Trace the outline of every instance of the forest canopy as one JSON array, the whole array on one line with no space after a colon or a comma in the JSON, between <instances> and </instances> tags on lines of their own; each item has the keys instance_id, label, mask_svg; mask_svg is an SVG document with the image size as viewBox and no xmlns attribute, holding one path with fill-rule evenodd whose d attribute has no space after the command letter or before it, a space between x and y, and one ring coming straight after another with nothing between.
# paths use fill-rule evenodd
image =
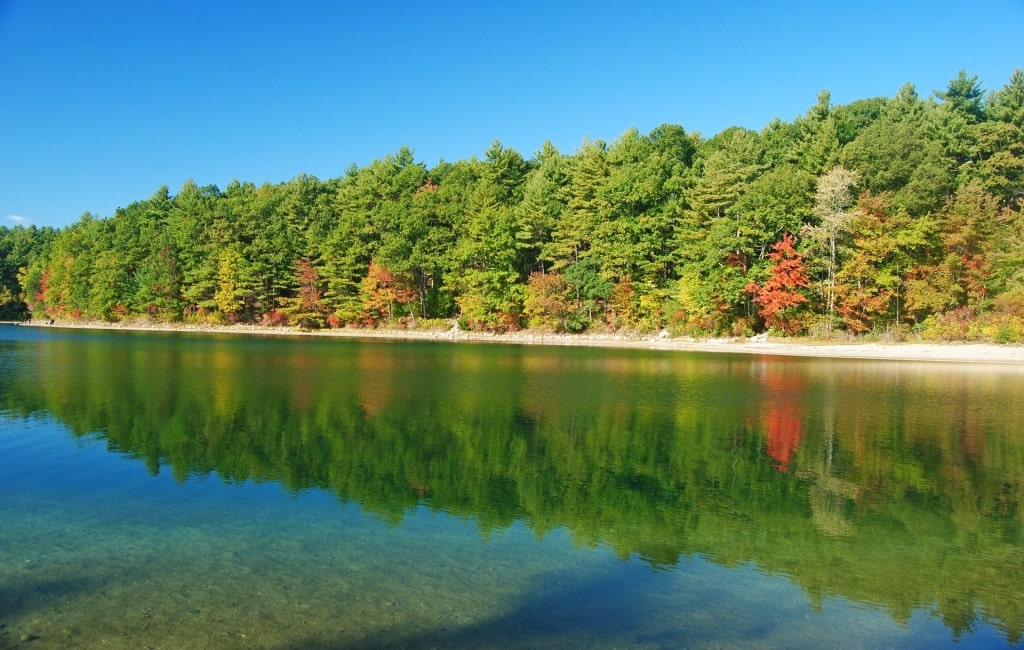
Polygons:
<instances>
[{"instance_id":1,"label":"forest canopy","mask_svg":"<svg viewBox=\"0 0 1024 650\"><path fill-rule=\"evenodd\" d=\"M709 138L666 123L645 134L630 128L615 141L586 140L570 155L547 143L529 159L496 141L479 157L425 167L408 147L326 181L304 174L277 185L233 181L224 189L187 182L173 195L167 186L103 219L87 213L67 228L0 227L0 318L135 319L305 327L424 327L455 318L463 329L502 331L531 328L561 332L666 330L675 336L746 335L768 330L778 334L851 335L1024 342L1024 73L1018 68L1004 86L988 93L964 70L925 99L908 82L892 98L871 98L835 106L825 90L807 112L789 123L776 119L758 132L733 126Z\"/></svg>"}]
</instances>

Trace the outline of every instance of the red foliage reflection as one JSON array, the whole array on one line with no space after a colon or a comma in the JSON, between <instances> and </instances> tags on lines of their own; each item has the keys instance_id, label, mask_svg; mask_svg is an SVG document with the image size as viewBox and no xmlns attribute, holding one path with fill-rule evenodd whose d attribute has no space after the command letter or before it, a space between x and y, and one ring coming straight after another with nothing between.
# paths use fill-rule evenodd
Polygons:
<instances>
[{"instance_id":1,"label":"red foliage reflection","mask_svg":"<svg viewBox=\"0 0 1024 650\"><path fill-rule=\"evenodd\" d=\"M767 392L762 413L762 420L767 440L766 450L775 468L782 472L788 472L790 463L801 439L803 422L802 393L804 385L799 374L786 374L784 369L766 369L762 382Z\"/></svg>"}]
</instances>

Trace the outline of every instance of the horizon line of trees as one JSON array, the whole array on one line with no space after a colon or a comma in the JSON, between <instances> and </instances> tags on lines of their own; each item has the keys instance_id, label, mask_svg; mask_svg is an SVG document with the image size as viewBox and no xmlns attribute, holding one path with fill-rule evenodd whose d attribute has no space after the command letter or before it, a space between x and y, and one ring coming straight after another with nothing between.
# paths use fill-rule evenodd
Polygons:
<instances>
[{"instance_id":1,"label":"horizon line of trees","mask_svg":"<svg viewBox=\"0 0 1024 650\"><path fill-rule=\"evenodd\" d=\"M496 141L479 157L425 167L408 147L328 181L303 174L277 185L233 181L223 190L189 181L173 196L167 187L102 219L87 213L67 228L0 227L0 316L117 320L133 318L319 327L423 326L454 318L466 329L502 331L526 327L566 332L666 329L678 335L748 335L765 329L781 334L915 336L1024 342L1024 73L1019 68L1002 88L988 93L963 70L943 90L923 99L909 82L892 98L872 98L834 106L827 90L806 113L790 123L776 119L759 132L734 126L708 138L667 123L644 135L632 128L613 143L587 140L570 156L547 143L530 159Z\"/></svg>"}]
</instances>

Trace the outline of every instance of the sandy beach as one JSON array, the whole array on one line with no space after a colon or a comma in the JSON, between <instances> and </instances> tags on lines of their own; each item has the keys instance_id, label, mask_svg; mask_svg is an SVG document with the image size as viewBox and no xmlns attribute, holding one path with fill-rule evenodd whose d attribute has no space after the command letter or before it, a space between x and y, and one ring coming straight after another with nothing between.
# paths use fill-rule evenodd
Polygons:
<instances>
[{"instance_id":1,"label":"sandy beach","mask_svg":"<svg viewBox=\"0 0 1024 650\"><path fill-rule=\"evenodd\" d=\"M1024 364L1024 346L971 343L943 343L817 342L804 339L763 338L737 339L694 339L652 335L587 334L565 335L529 331L501 334L461 331L342 328L316 331L304 331L294 327L279 328L248 325L221 326L149 321L137 321L118 323L63 321L50 325L38 321L29 325L40 327L119 330L132 331L166 331L276 336L373 338L448 341L478 343L484 342L531 345L608 347L743 354L887 360L1007 364Z\"/></svg>"}]
</instances>

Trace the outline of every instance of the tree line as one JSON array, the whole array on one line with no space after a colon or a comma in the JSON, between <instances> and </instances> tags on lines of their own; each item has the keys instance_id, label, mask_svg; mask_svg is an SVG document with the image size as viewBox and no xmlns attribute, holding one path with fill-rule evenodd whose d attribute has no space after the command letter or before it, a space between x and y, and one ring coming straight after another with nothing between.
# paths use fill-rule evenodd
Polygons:
<instances>
[{"instance_id":1,"label":"tree line","mask_svg":"<svg viewBox=\"0 0 1024 650\"><path fill-rule=\"evenodd\" d=\"M587 140L570 155L547 143L530 159L496 141L479 157L426 167L408 147L326 181L304 174L277 185L234 181L223 189L188 182L174 195L165 187L103 219L87 213L66 229L0 228L0 316L118 320L145 317L163 320L324 327L432 327L454 318L463 329L506 331L527 327L562 332L667 330L674 335L748 335L766 329L780 334L849 335L1024 341L1024 72L1018 69L1000 89L988 92L963 70L944 89L923 98L909 82L890 98L872 98L835 106L826 90L806 113L789 122L776 119L758 132L733 126L709 138L666 123L645 134L631 128L615 141Z\"/></svg>"}]
</instances>

